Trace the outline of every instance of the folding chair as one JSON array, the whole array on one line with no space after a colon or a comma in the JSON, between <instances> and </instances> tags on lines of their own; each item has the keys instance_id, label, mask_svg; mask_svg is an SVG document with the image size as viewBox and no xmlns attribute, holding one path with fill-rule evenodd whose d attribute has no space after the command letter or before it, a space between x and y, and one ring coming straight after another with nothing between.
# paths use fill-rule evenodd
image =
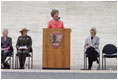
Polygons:
<instances>
[{"instance_id":1,"label":"folding chair","mask_svg":"<svg viewBox=\"0 0 118 80\"><path fill-rule=\"evenodd\" d=\"M11 48L11 54L13 55L8 55L7 57L9 61L10 65L10 69L13 69L14 67L14 50L12 46Z\"/></svg>"},{"instance_id":2,"label":"folding chair","mask_svg":"<svg viewBox=\"0 0 118 80\"><path fill-rule=\"evenodd\" d=\"M117 60L117 50L116 46L115 46L112 44L108 44L104 46L102 52L102 71L103 69L103 64L105 68L106 71L106 58L116 58Z\"/></svg>"},{"instance_id":3,"label":"folding chair","mask_svg":"<svg viewBox=\"0 0 118 80\"><path fill-rule=\"evenodd\" d=\"M88 56L85 52L84 55L84 69L88 69L87 64L88 60ZM99 67L98 67L100 71L100 53L98 57L99 59Z\"/></svg>"},{"instance_id":4,"label":"folding chair","mask_svg":"<svg viewBox=\"0 0 118 80\"><path fill-rule=\"evenodd\" d=\"M10 65L10 69L13 69L14 67L14 50L12 46L11 48L11 55L7 55L5 63L6 62L8 62Z\"/></svg>"},{"instance_id":5,"label":"folding chair","mask_svg":"<svg viewBox=\"0 0 118 80\"><path fill-rule=\"evenodd\" d=\"M33 49L31 47L29 55L27 56L28 60L28 69L33 69ZM15 68L18 69L19 67L19 59L18 54L16 54L15 59Z\"/></svg>"}]
</instances>

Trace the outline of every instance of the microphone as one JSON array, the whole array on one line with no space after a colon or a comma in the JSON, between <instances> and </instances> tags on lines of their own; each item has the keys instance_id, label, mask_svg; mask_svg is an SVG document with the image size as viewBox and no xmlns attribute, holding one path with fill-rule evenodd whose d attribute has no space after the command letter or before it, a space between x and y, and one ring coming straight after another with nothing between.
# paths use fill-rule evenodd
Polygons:
<instances>
[{"instance_id":1,"label":"microphone","mask_svg":"<svg viewBox=\"0 0 118 80\"><path fill-rule=\"evenodd\" d=\"M51 21L53 22L49 23L49 25L55 22L55 21ZM60 19L60 17L58 17L58 19L56 21L59 21Z\"/></svg>"},{"instance_id":2,"label":"microphone","mask_svg":"<svg viewBox=\"0 0 118 80\"><path fill-rule=\"evenodd\" d=\"M58 17L58 19L56 21L60 20L60 17ZM55 22L54 20L53 22L49 23L51 24Z\"/></svg>"},{"instance_id":3,"label":"microphone","mask_svg":"<svg viewBox=\"0 0 118 80\"><path fill-rule=\"evenodd\" d=\"M58 17L58 20L60 20L60 17Z\"/></svg>"},{"instance_id":4,"label":"microphone","mask_svg":"<svg viewBox=\"0 0 118 80\"><path fill-rule=\"evenodd\" d=\"M60 19L60 17L59 17L54 21L59 21Z\"/></svg>"}]
</instances>

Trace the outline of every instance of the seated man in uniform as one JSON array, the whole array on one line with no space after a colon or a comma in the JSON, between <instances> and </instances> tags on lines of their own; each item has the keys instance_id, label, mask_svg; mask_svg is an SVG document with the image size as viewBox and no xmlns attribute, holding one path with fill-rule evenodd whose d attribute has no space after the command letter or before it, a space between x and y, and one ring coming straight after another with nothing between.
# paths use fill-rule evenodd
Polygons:
<instances>
[{"instance_id":1,"label":"seated man in uniform","mask_svg":"<svg viewBox=\"0 0 118 80\"><path fill-rule=\"evenodd\" d=\"M31 49L32 44L32 40L30 36L27 35L27 33L29 30L25 28L24 28L19 32L21 32L21 36L19 36L17 42L16 46L19 58L20 65L20 69L24 69L24 66L27 55L28 56Z\"/></svg>"}]
</instances>

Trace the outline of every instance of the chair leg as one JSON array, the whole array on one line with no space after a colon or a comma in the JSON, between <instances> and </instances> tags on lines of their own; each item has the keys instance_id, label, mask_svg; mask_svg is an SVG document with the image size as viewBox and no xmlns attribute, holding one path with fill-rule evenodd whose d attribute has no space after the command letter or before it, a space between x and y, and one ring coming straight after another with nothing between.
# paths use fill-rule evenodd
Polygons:
<instances>
[{"instance_id":1,"label":"chair leg","mask_svg":"<svg viewBox=\"0 0 118 80\"><path fill-rule=\"evenodd\" d=\"M19 68L19 64L20 64L18 55L17 58L17 68Z\"/></svg>"},{"instance_id":2,"label":"chair leg","mask_svg":"<svg viewBox=\"0 0 118 80\"><path fill-rule=\"evenodd\" d=\"M30 65L30 70L31 68L31 56L29 61Z\"/></svg>"},{"instance_id":3,"label":"chair leg","mask_svg":"<svg viewBox=\"0 0 118 80\"><path fill-rule=\"evenodd\" d=\"M32 69L32 57L30 57L30 69Z\"/></svg>"},{"instance_id":4,"label":"chair leg","mask_svg":"<svg viewBox=\"0 0 118 80\"><path fill-rule=\"evenodd\" d=\"M17 70L17 56L15 56L15 67Z\"/></svg>"},{"instance_id":5,"label":"chair leg","mask_svg":"<svg viewBox=\"0 0 118 80\"><path fill-rule=\"evenodd\" d=\"M29 57L29 69L31 69L31 57Z\"/></svg>"},{"instance_id":6,"label":"chair leg","mask_svg":"<svg viewBox=\"0 0 118 80\"><path fill-rule=\"evenodd\" d=\"M104 62L104 67L103 68L105 71L105 59L104 57L104 61L103 64Z\"/></svg>"},{"instance_id":7,"label":"chair leg","mask_svg":"<svg viewBox=\"0 0 118 80\"><path fill-rule=\"evenodd\" d=\"M33 69L33 56L32 54L31 61L31 69Z\"/></svg>"},{"instance_id":8,"label":"chair leg","mask_svg":"<svg viewBox=\"0 0 118 80\"><path fill-rule=\"evenodd\" d=\"M30 57L30 69L32 69L32 57Z\"/></svg>"},{"instance_id":9,"label":"chair leg","mask_svg":"<svg viewBox=\"0 0 118 80\"><path fill-rule=\"evenodd\" d=\"M85 68L85 54L84 56L84 70Z\"/></svg>"},{"instance_id":10,"label":"chair leg","mask_svg":"<svg viewBox=\"0 0 118 80\"><path fill-rule=\"evenodd\" d=\"M86 68L86 57L85 59L85 70Z\"/></svg>"},{"instance_id":11,"label":"chair leg","mask_svg":"<svg viewBox=\"0 0 118 80\"><path fill-rule=\"evenodd\" d=\"M10 57L10 62L9 60L10 66L10 70L12 68L11 63L11 55Z\"/></svg>"},{"instance_id":12,"label":"chair leg","mask_svg":"<svg viewBox=\"0 0 118 80\"><path fill-rule=\"evenodd\" d=\"M18 69L18 57L16 55L15 60L15 68Z\"/></svg>"},{"instance_id":13,"label":"chair leg","mask_svg":"<svg viewBox=\"0 0 118 80\"><path fill-rule=\"evenodd\" d=\"M99 71L100 69L100 56L99 58Z\"/></svg>"},{"instance_id":14,"label":"chair leg","mask_svg":"<svg viewBox=\"0 0 118 80\"><path fill-rule=\"evenodd\" d=\"M116 71L117 69L117 57L116 59Z\"/></svg>"},{"instance_id":15,"label":"chair leg","mask_svg":"<svg viewBox=\"0 0 118 80\"><path fill-rule=\"evenodd\" d=\"M15 57L15 70L16 68L16 55Z\"/></svg>"},{"instance_id":16,"label":"chair leg","mask_svg":"<svg viewBox=\"0 0 118 80\"><path fill-rule=\"evenodd\" d=\"M28 69L30 69L30 57L28 57Z\"/></svg>"},{"instance_id":17,"label":"chair leg","mask_svg":"<svg viewBox=\"0 0 118 80\"><path fill-rule=\"evenodd\" d=\"M100 63L101 63L99 58L99 70L101 70Z\"/></svg>"},{"instance_id":18,"label":"chair leg","mask_svg":"<svg viewBox=\"0 0 118 80\"><path fill-rule=\"evenodd\" d=\"M104 58L105 60L105 71L106 69L106 58Z\"/></svg>"},{"instance_id":19,"label":"chair leg","mask_svg":"<svg viewBox=\"0 0 118 80\"><path fill-rule=\"evenodd\" d=\"M88 62L87 57L86 56L86 69L88 69L87 61Z\"/></svg>"},{"instance_id":20,"label":"chair leg","mask_svg":"<svg viewBox=\"0 0 118 80\"><path fill-rule=\"evenodd\" d=\"M14 54L12 57L12 70L14 67Z\"/></svg>"},{"instance_id":21,"label":"chair leg","mask_svg":"<svg viewBox=\"0 0 118 80\"><path fill-rule=\"evenodd\" d=\"M102 58L102 71L103 69L103 56Z\"/></svg>"}]
</instances>

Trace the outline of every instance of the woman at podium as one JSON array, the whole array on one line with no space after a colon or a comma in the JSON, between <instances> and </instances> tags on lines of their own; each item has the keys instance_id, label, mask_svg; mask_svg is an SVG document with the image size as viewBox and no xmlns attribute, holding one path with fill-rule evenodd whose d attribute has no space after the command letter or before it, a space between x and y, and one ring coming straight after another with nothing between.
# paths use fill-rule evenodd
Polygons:
<instances>
[{"instance_id":1,"label":"woman at podium","mask_svg":"<svg viewBox=\"0 0 118 80\"><path fill-rule=\"evenodd\" d=\"M51 15L53 19L48 22L48 28L64 28L64 25L62 21L58 19L60 19L61 18L57 15L59 15L59 11L55 9L54 8L51 12Z\"/></svg>"}]
</instances>

